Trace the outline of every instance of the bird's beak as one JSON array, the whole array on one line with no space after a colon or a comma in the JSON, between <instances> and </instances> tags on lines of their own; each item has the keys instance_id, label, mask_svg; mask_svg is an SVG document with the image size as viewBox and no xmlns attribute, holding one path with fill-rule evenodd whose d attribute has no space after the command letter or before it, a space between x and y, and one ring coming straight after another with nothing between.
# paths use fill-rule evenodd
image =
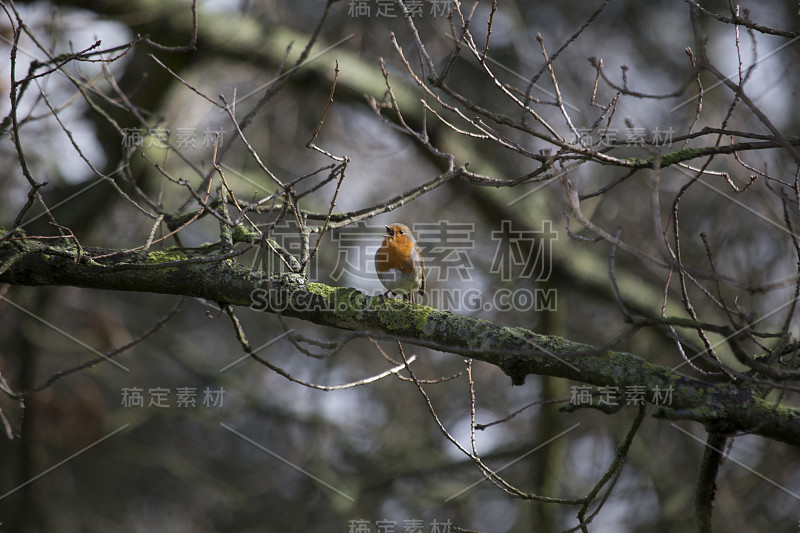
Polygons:
<instances>
[{"instance_id":1,"label":"bird's beak","mask_svg":"<svg viewBox=\"0 0 800 533\"><path fill-rule=\"evenodd\" d=\"M385 225L386 230L386 234L384 236L388 237L394 235L394 232L391 227L387 225L386 227Z\"/></svg>"}]
</instances>

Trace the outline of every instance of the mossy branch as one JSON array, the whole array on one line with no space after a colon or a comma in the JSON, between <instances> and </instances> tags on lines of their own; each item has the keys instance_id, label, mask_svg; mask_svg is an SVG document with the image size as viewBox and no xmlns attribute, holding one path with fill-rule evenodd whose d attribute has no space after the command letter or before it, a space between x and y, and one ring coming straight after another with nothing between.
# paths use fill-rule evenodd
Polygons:
<instances>
[{"instance_id":1,"label":"mossy branch","mask_svg":"<svg viewBox=\"0 0 800 533\"><path fill-rule=\"evenodd\" d=\"M497 366L510 376L514 384L523 384L527 375L547 375L601 387L626 387L635 386L672 391L672 404L658 406L653 416L695 421L722 435L738 432L751 433L792 444L800 443L800 410L770 402L745 388L729 383L710 383L649 362L633 354L602 349L553 336L540 335L525 328L504 326L484 320L382 297L371 297L354 288L337 288L310 281L298 274L277 274L251 270L231 259L216 259L190 249L175 249L144 254L83 247L81 255L73 242L65 239L54 241L20 238L0 242L0 283L19 285L66 285L105 290L115 290L182 295L294 317L334 328L371 332L400 338L406 342L480 360Z\"/></svg>"}]
</instances>

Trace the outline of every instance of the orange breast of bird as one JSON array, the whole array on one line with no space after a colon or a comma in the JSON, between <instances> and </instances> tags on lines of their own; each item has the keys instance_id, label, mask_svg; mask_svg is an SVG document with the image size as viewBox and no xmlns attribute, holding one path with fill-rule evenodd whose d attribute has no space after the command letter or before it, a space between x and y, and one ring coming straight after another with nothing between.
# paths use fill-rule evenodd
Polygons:
<instances>
[{"instance_id":1,"label":"orange breast of bird","mask_svg":"<svg viewBox=\"0 0 800 533\"><path fill-rule=\"evenodd\" d=\"M415 291L424 292L425 272L424 262L421 251L407 227L401 224L386 225L387 233L375 256L375 263L378 276L385 287L391 292L398 294L407 295Z\"/></svg>"},{"instance_id":2,"label":"orange breast of bird","mask_svg":"<svg viewBox=\"0 0 800 533\"><path fill-rule=\"evenodd\" d=\"M380 272L386 272L393 268L401 271L405 274L411 273L414 268L414 261L416 254L414 249L415 245L412 241L407 238L395 237L386 237L383 242L379 256L377 260L377 270Z\"/></svg>"}]
</instances>

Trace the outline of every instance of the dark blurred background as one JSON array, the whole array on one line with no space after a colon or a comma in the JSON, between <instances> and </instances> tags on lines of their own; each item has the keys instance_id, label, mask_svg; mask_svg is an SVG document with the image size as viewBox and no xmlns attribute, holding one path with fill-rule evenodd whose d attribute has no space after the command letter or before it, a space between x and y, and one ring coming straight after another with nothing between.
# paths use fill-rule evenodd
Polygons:
<instances>
[{"instance_id":1,"label":"dark blurred background","mask_svg":"<svg viewBox=\"0 0 800 533\"><path fill-rule=\"evenodd\" d=\"M445 526L488 532L557 531L575 526L576 507L517 500L484 481L475 465L443 438L415 384L391 376L364 387L329 392L305 388L244 357L229 319L202 301L188 300L169 324L118 358L65 378L25 399L22 421L18 403L3 395L0 405L19 438L0 438L0 531L41 532L236 531L432 531ZM187 200L186 189L166 181L148 160L130 152L109 118L132 135L146 127L158 129L180 150L166 150L153 135L142 140L150 159L196 186L210 170L217 131L230 146L220 164L239 199L250 202L276 189L236 136L230 117L168 74L155 58L213 101L221 94L242 118L298 57L321 19L324 1L200 1L196 51L172 52L140 44L112 63L78 62L65 67L109 116L93 112L72 81L57 71L34 81L20 104L27 159L54 217L87 247L127 248L143 245L154 225L109 182L135 197L131 182L172 212ZM429 305L600 346L626 331L608 278L608 246L570 240L565 228L563 191L556 180L510 188L481 187L453 181L388 214L325 235L308 273L311 280L381 293L369 263L386 223L403 222L416 230L429 260ZM446 164L396 128L391 110L379 121L365 97L382 100L386 87L378 61L383 58L406 123L422 128L422 95L392 43L391 33L417 73L421 62L408 26L392 2L334 2L307 61L255 115L245 135L266 166L285 183L332 163L306 146L323 115L338 62L336 94L315 144L350 161L334 212L353 211L385 201L446 171ZM173 296L63 288L0 287L0 372L14 391L30 390L52 376L139 337L179 301ZM553 64L574 128L588 132L602 112L591 101L596 72L587 58L602 58L607 76L621 84L623 64L630 90L670 95L691 79L686 47L697 47L687 2L612 1ZM682 201L683 261L708 268L700 232L706 232L721 270L745 285L722 288L729 300L764 317L792 298L792 285L760 293L744 290L790 278L797 269L779 201L761 180L740 198L721 179L711 188L694 187ZM556 403L531 407L508 421L477 432L477 449L491 466L513 483L529 492L566 498L582 497L601 478L637 412L630 406L611 417L589 409L565 415ZM698 442L665 422L647 418L637 436L616 488L590 527L590 531L681 532L693 527L693 490L705 435L701 426L680 423ZM171 47L188 44L192 29L191 3L184 1L17 2L27 28L54 54L83 50L99 39L106 50L140 36ZM714 523L721 532L798 531L799 449L751 435L736 438L719 476ZM488 64L501 82L523 90L544 64L537 33L551 54L585 23L601 2L500 2L494 15ZM392 367L366 338L355 341L330 358L307 357L283 335L285 328L322 341L340 338L344 332L239 308L243 328L260 355L300 380L327 386L358 381ZM739 30L743 64L759 63L748 93L781 131L797 136L798 44L791 39ZM582 206L587 217L649 254L656 255L648 176L641 174ZM408 345L418 378L461 377L425 387L441 423L469 449L470 397L463 357ZM493 422L536 400L568 399L579 384L532 376L518 388L497 368L476 361L472 367L479 424ZM686 135L697 111L693 84L681 97L666 99L621 98L608 126L623 141L632 125L645 138ZM538 163L493 144L459 134L427 113L431 142L476 173L511 180L537 169ZM683 313L674 279L635 257L618 252L616 268L622 295L630 310L658 316L667 293L667 314ZM519 113L486 77L479 63L465 53L454 65L448 83L478 104L500 113ZM0 225L9 226L28 192L9 133L0 138ZM442 69L454 47L445 2L426 2L415 24L435 66ZM733 26L700 16L711 59L726 75L737 76L737 50ZM642 330L616 347L672 367L682 362L673 341L660 330ZM796 1L743 3L758 24L789 30L799 28ZM730 91L705 74L703 108L696 128L721 125L732 99ZM569 173L583 194L600 189L624 175L625 170L588 163ZM796 163L779 149L750 153L746 164L793 182ZM673 168L660 176L663 223L668 224L670 201L692 173ZM218 241L217 220L206 216L180 233L184 246ZM24 35L17 54L16 79L26 75L30 62L46 56ZM326 214L336 181L303 198L303 209ZM23 228L30 235L57 235L38 203ZM753 173L728 156L710 164L740 185ZM698 287L690 287L699 313L708 323L726 319ZM767 133L741 104L728 120L728 128ZM479 2L470 28L483 45L491 3ZM0 61L1 115L9 113L10 60ZM541 115L574 142L558 108L541 106ZM294 251L297 227L290 221L276 228L275 238ZM556 147L518 132L507 133L532 153ZM546 71L530 95L552 102L554 87ZM250 267L281 268L276 261L249 253L237 259ZM0 22L2 57L10 57L12 31L6 18ZM615 157L647 157L647 152L634 144L612 147ZM596 102L607 106L616 92L600 80ZM708 10L729 15L728 2L703 2ZM516 294L521 300L499 306L497 294ZM779 327L785 313L766 318L765 329ZM52 116L42 95L46 95L72 139ZM398 361L397 345L384 340L382 348ZM300 192L320 183L322 174L298 185ZM526 232L519 243L508 241L511 231ZM119 100L109 77L131 101ZM461 129L470 124L447 115ZM476 114L460 106L468 121Z\"/></svg>"}]
</instances>

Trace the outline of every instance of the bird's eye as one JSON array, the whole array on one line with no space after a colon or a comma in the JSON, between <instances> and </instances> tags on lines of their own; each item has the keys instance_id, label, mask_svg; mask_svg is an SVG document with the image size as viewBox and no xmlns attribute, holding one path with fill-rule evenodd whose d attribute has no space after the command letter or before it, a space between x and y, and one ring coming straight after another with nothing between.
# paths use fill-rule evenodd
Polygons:
<instances>
[{"instance_id":1,"label":"bird's eye","mask_svg":"<svg viewBox=\"0 0 800 533\"><path fill-rule=\"evenodd\" d=\"M399 230L399 232L397 232L401 235L405 233L404 232L403 230Z\"/></svg>"}]
</instances>

